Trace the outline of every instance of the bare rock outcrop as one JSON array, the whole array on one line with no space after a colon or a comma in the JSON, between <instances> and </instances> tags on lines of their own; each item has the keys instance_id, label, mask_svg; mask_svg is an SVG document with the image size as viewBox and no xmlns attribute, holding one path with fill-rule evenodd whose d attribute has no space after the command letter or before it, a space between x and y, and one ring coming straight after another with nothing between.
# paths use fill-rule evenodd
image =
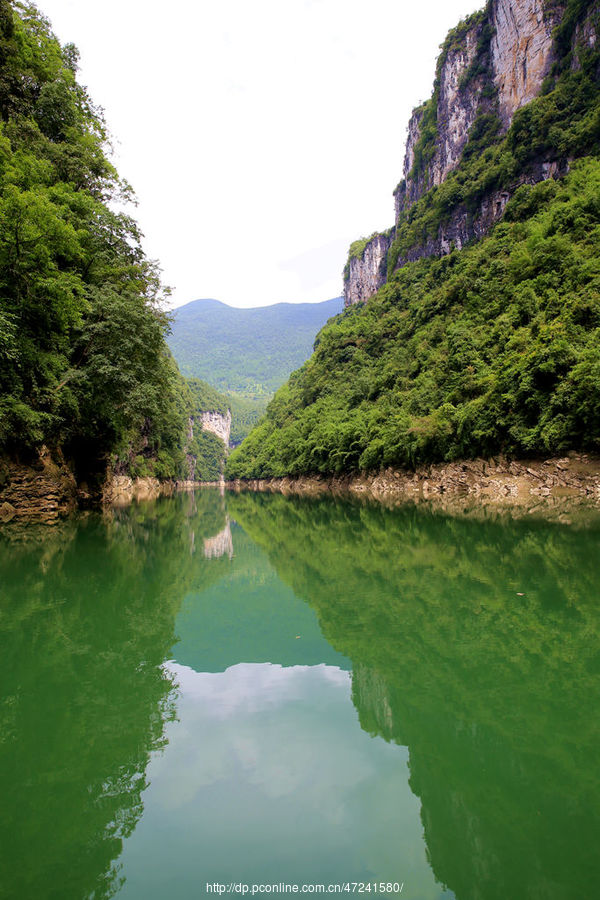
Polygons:
<instances>
[{"instance_id":1,"label":"bare rock outcrop","mask_svg":"<svg viewBox=\"0 0 600 900\"><path fill-rule=\"evenodd\" d=\"M360 256L350 258L348 264L348 271L344 286L344 302L346 306L368 300L387 281L387 256L393 237L389 234L378 234L369 240L363 252Z\"/></svg>"},{"instance_id":2,"label":"bare rock outcrop","mask_svg":"<svg viewBox=\"0 0 600 900\"><path fill-rule=\"evenodd\" d=\"M509 460L502 456L489 459L465 460L419 467L414 471L390 469L376 473L333 477L311 476L230 483L232 489L277 492L289 495L353 494L393 505L425 501L442 510L482 516L506 512L513 516L537 516L567 524L583 520L588 513L596 522L600 505L600 457L570 452L567 457L544 460Z\"/></svg>"},{"instance_id":3,"label":"bare rock outcrop","mask_svg":"<svg viewBox=\"0 0 600 900\"><path fill-rule=\"evenodd\" d=\"M494 82L498 90L498 103L499 115L505 128L508 128L516 111L538 95L543 81L548 74L553 60L553 45L552 30L563 16L565 4L548 9L545 0L495 0L491 8L493 35L491 41L491 57Z\"/></svg>"},{"instance_id":4,"label":"bare rock outcrop","mask_svg":"<svg viewBox=\"0 0 600 900\"><path fill-rule=\"evenodd\" d=\"M426 104L414 110L409 123L403 170L403 180L394 192L396 219L396 225L403 210L407 209L432 187L441 184L449 173L458 165L468 138L469 131L480 109L483 81L481 77L474 79L467 89L462 82L475 62L479 49L479 42L483 26L478 22L466 31L459 45L450 47L444 56L439 75L436 116L437 136L431 160L426 167L418 167L417 148L420 141L425 114Z\"/></svg>"},{"instance_id":5,"label":"bare rock outcrop","mask_svg":"<svg viewBox=\"0 0 600 900\"><path fill-rule=\"evenodd\" d=\"M549 4L543 0L492 0L486 10L471 17L454 32L442 51L432 100L415 110L409 122L402 180L394 192L395 208L395 227L389 231L372 237L359 256L350 259L345 273L344 294L346 306L368 300L387 281L388 255L397 229L411 207L430 189L441 184L460 162L474 124L478 118L487 114L497 117L499 134L507 132L516 112L538 95L555 59L554 28L562 21L566 3ZM502 216L510 196L519 185L562 175L568 170L568 160L540 160L527 173L515 178L509 189L493 191L482 199L477 210L457 206L436 233L396 261L396 268L422 257L444 254L486 234ZM575 28L573 40L573 68L579 65L578 48L596 46L599 11L594 7ZM433 127L435 138L426 137Z\"/></svg>"},{"instance_id":6,"label":"bare rock outcrop","mask_svg":"<svg viewBox=\"0 0 600 900\"><path fill-rule=\"evenodd\" d=\"M209 412L203 412L201 416L201 423L204 430L214 434L222 440L226 447L229 446L232 418L231 411L228 409L226 414L211 411Z\"/></svg>"},{"instance_id":7,"label":"bare rock outcrop","mask_svg":"<svg viewBox=\"0 0 600 900\"><path fill-rule=\"evenodd\" d=\"M7 523L12 521L50 523L73 511L77 505L77 486L74 476L62 458L53 456L46 447L41 447L38 459L29 464L23 464L10 460L0 460L0 523Z\"/></svg>"},{"instance_id":8,"label":"bare rock outcrop","mask_svg":"<svg viewBox=\"0 0 600 900\"><path fill-rule=\"evenodd\" d=\"M170 493L173 489L173 483L167 482L160 482L157 478L148 477L132 478L125 475L113 475L108 477L103 490L102 499L103 504L115 506L127 506L133 501L138 501L154 500L164 493Z\"/></svg>"}]
</instances>

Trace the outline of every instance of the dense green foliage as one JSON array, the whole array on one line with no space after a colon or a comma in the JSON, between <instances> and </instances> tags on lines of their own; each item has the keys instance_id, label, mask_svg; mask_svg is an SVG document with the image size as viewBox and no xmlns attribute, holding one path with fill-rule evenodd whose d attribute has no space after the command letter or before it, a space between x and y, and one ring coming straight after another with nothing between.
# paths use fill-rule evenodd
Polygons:
<instances>
[{"instance_id":1,"label":"dense green foliage","mask_svg":"<svg viewBox=\"0 0 600 900\"><path fill-rule=\"evenodd\" d=\"M198 379L185 380L180 374L173 359L168 355L168 361L173 392L164 399L164 415L161 421L163 446L156 447L156 443L148 439L147 427L142 427L140 433L132 436L126 449L120 456L114 455L112 462L117 471L129 473L132 477L156 477L162 480L189 479L193 475L195 480L213 482L221 479L227 452L224 442L214 434L203 431L201 417L203 412L216 412L224 416L229 408L228 400L208 384Z\"/></svg>"},{"instance_id":2,"label":"dense green foliage","mask_svg":"<svg viewBox=\"0 0 600 900\"><path fill-rule=\"evenodd\" d=\"M265 419L230 458L228 472L233 478L374 469L504 452L519 455L549 454L572 448L600 448L600 161L589 159L576 164L568 178L520 188L508 206L505 218L484 241L440 259L424 259L403 268L364 306L352 307L320 333L313 357L284 385L270 405Z\"/></svg>"},{"instance_id":3,"label":"dense green foliage","mask_svg":"<svg viewBox=\"0 0 600 900\"><path fill-rule=\"evenodd\" d=\"M310 355L316 334L329 318L339 312L342 304L340 298L316 304L277 304L267 307L244 309L233 308L214 300L205 299L192 302L175 311L172 330L168 343L181 370L185 375L200 377L227 395L232 411L232 426L231 441L234 445L242 440L262 415L275 390L282 385L291 372L302 364Z\"/></svg>"},{"instance_id":4,"label":"dense green foliage","mask_svg":"<svg viewBox=\"0 0 600 900\"><path fill-rule=\"evenodd\" d=\"M238 446L263 416L272 395L248 395L231 392L228 396L232 412L232 422L230 440L231 446Z\"/></svg>"},{"instance_id":5,"label":"dense green foliage","mask_svg":"<svg viewBox=\"0 0 600 900\"><path fill-rule=\"evenodd\" d=\"M223 474L227 450L223 442L216 434L202 430L198 424L194 429L194 435L187 452L195 458L194 480L204 482L215 482L220 480Z\"/></svg>"},{"instance_id":6,"label":"dense green foliage","mask_svg":"<svg viewBox=\"0 0 600 900\"><path fill-rule=\"evenodd\" d=\"M185 459L182 444L190 399L164 342L169 320L161 308L163 294L156 267L143 256L136 222L116 208L131 197L131 189L121 180L106 156L106 134L102 117L76 79L77 52L73 46L60 47L47 22L32 4L0 2L0 450L12 454L34 453L41 444L63 449L81 475L102 471L111 460L119 469L146 467L165 478L181 474Z\"/></svg>"},{"instance_id":7,"label":"dense green foliage","mask_svg":"<svg viewBox=\"0 0 600 900\"><path fill-rule=\"evenodd\" d=\"M215 412L225 416L230 408L230 405L227 398L216 390L206 382L196 378L189 378L186 381L192 395L194 404L194 408L196 412Z\"/></svg>"},{"instance_id":8,"label":"dense green foliage","mask_svg":"<svg viewBox=\"0 0 600 900\"><path fill-rule=\"evenodd\" d=\"M191 406L189 410L189 417L192 421L192 438L185 443L185 450L188 460L192 461L195 481L214 482L222 478L227 452L227 448L223 442L217 435L202 429L202 412L213 412L222 416L226 415L230 407L228 399L213 388L207 383L199 379L193 378L186 380L186 386L191 396Z\"/></svg>"}]
</instances>

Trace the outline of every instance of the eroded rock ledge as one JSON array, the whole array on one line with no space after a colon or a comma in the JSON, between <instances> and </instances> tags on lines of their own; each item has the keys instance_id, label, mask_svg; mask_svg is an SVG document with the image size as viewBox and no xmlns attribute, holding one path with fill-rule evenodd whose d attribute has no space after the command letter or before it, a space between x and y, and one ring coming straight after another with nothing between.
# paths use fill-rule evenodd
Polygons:
<instances>
[{"instance_id":1,"label":"eroded rock ledge","mask_svg":"<svg viewBox=\"0 0 600 900\"><path fill-rule=\"evenodd\" d=\"M388 470L372 475L339 476L330 478L320 476L231 482L227 486L235 490L245 489L276 492L292 495L317 495L326 493L340 495L359 495L394 505L407 502L424 500L449 511L467 511L505 510L522 515L538 515L570 524L573 510L586 508L600 512L600 457L571 453L567 456L540 461L510 461L502 457L427 466L413 471Z\"/></svg>"},{"instance_id":2,"label":"eroded rock ledge","mask_svg":"<svg viewBox=\"0 0 600 900\"><path fill-rule=\"evenodd\" d=\"M37 523L42 524L51 524L81 508L88 508L104 506L121 506L136 502L151 500L180 491L189 491L205 486L217 487L222 486L220 482L208 483L196 481L160 481L155 478L131 478L127 476L111 474L107 477L101 492L89 492L87 485L78 484L73 473L59 454L52 455L47 448L42 448L38 459L27 464L0 458L0 525Z\"/></svg>"},{"instance_id":3,"label":"eroded rock ledge","mask_svg":"<svg viewBox=\"0 0 600 900\"><path fill-rule=\"evenodd\" d=\"M55 460L46 448L42 448L39 459L29 466L6 460L0 460L0 523L6 523L15 519L21 522L53 522L75 510L77 506L77 485L73 474L61 459Z\"/></svg>"}]
</instances>

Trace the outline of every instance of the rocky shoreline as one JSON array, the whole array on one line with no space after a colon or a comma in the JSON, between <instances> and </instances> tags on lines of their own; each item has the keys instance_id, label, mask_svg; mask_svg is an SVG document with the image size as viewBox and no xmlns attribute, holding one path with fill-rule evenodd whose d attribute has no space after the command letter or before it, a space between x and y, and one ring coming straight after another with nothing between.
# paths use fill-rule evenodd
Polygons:
<instances>
[{"instance_id":1,"label":"rocky shoreline","mask_svg":"<svg viewBox=\"0 0 600 900\"><path fill-rule=\"evenodd\" d=\"M78 505L78 489L74 475L62 460L56 460L46 448L42 448L38 459L30 464L23 464L9 460L0 460L0 525L13 521L26 522L50 523L75 511Z\"/></svg>"},{"instance_id":2,"label":"rocky shoreline","mask_svg":"<svg viewBox=\"0 0 600 900\"><path fill-rule=\"evenodd\" d=\"M71 471L63 461L54 459L49 452L43 450L35 464L24 465L4 460L0 462L0 524L33 522L50 524L80 508L122 506L205 487L274 492L286 495L311 496L328 495L361 497L391 505L425 502L436 508L455 513L484 514L536 515L570 523L575 511L600 512L600 457L586 454L570 453L563 457L544 460L508 460L501 456L486 460L480 459L419 467L416 471L388 470L377 473L329 477L309 476L227 482L219 484L190 481L161 482L157 479L112 475L106 481L100 495L90 495L85 485L78 485Z\"/></svg>"},{"instance_id":3,"label":"rocky shoreline","mask_svg":"<svg viewBox=\"0 0 600 900\"><path fill-rule=\"evenodd\" d=\"M27 464L5 459L0 459L0 525L11 523L24 523L51 524L83 508L118 506L154 499L180 491L188 491L209 485L203 482L185 481L170 481L162 482L155 478L133 478L121 475L108 475L100 493L89 491L87 484L78 484L71 470L63 460L53 456L46 448L42 448L38 459Z\"/></svg>"},{"instance_id":4,"label":"rocky shoreline","mask_svg":"<svg viewBox=\"0 0 600 900\"><path fill-rule=\"evenodd\" d=\"M229 482L225 486L236 491L249 490L277 492L289 495L317 496L323 494L360 496L393 505L409 502L427 502L432 506L452 512L509 512L513 515L537 515L570 523L575 510L600 510L600 457L584 454L570 453L562 458L511 461L501 456L486 460L480 459L421 467L414 471L388 470L374 474L358 474L349 476L285 478Z\"/></svg>"}]
</instances>

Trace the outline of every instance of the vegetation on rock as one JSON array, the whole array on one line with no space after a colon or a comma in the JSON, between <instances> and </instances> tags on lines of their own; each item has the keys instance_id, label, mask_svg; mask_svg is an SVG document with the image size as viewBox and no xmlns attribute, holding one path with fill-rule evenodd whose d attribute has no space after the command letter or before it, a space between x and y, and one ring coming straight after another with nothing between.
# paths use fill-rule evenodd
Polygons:
<instances>
[{"instance_id":1,"label":"vegetation on rock","mask_svg":"<svg viewBox=\"0 0 600 900\"><path fill-rule=\"evenodd\" d=\"M481 106L458 167L401 215L388 258L388 281L367 304L354 306L320 332L313 357L277 393L261 423L229 461L229 476L242 478L373 470L500 453L530 456L564 452L568 449L597 450L600 444L600 352L598 348L600 321L600 163L596 157L600 136L600 50L573 41L590 3L571 0L555 36L556 62L538 97L517 112L504 138L492 105ZM395 268L414 247L423 247L456 212L472 218L484 198L505 187L513 194L503 219L485 239L440 258L426 258ZM553 160L572 172L563 180L524 185L534 167ZM421 142L413 165L423 176L428 155L427 114L436 107L435 96L421 115ZM483 12L461 24L443 44L441 59L460 42L467 28L485 21ZM476 56L483 76L486 64L484 28ZM430 129L434 140L437 126L433 116Z\"/></svg>"},{"instance_id":2,"label":"vegetation on rock","mask_svg":"<svg viewBox=\"0 0 600 900\"><path fill-rule=\"evenodd\" d=\"M329 318L341 310L341 299L336 299L315 304L277 304L267 307L243 309L232 308L215 300L205 299L187 304L175 311L173 327L168 343L184 375L203 379L225 394L232 413L231 444L239 443L262 416L275 390L283 384L290 373L307 359L311 352L316 334Z\"/></svg>"},{"instance_id":3,"label":"vegetation on rock","mask_svg":"<svg viewBox=\"0 0 600 900\"><path fill-rule=\"evenodd\" d=\"M408 209L402 210L388 258L388 275L392 274L399 262L414 248L437 236L440 227L460 208L470 217L475 214L481 201L493 191L513 188L521 177L528 174L536 163L565 160L596 153L600 136L600 51L579 45L577 49L577 65L574 65L572 45L576 27L590 5L586 0L570 0L562 20L555 33L556 61L540 95L516 113L508 133L502 138L500 134L501 124L492 108L484 103L470 130L460 165L449 173L441 185L433 187ZM434 152L437 133L437 93L439 89L440 62L463 33L467 25L476 25L480 20L475 13L453 39L451 33L442 48L432 99L425 105L420 127L420 136L415 149L415 160L409 179L425 178L428 163ZM488 62L485 51L490 39L489 23L484 22L474 64L479 75L485 75ZM463 78L462 89L474 78L475 69L469 69ZM494 85L489 81L481 94L485 98Z\"/></svg>"},{"instance_id":4,"label":"vegetation on rock","mask_svg":"<svg viewBox=\"0 0 600 900\"><path fill-rule=\"evenodd\" d=\"M314 355L274 397L262 422L229 460L229 477L256 477L368 470L504 452L522 456L556 453L572 448L597 450L600 444L600 160L590 159L578 162L566 179L520 187L507 208L505 218L485 240L440 259L424 259L404 267L364 306L351 307L320 333Z\"/></svg>"}]
</instances>

